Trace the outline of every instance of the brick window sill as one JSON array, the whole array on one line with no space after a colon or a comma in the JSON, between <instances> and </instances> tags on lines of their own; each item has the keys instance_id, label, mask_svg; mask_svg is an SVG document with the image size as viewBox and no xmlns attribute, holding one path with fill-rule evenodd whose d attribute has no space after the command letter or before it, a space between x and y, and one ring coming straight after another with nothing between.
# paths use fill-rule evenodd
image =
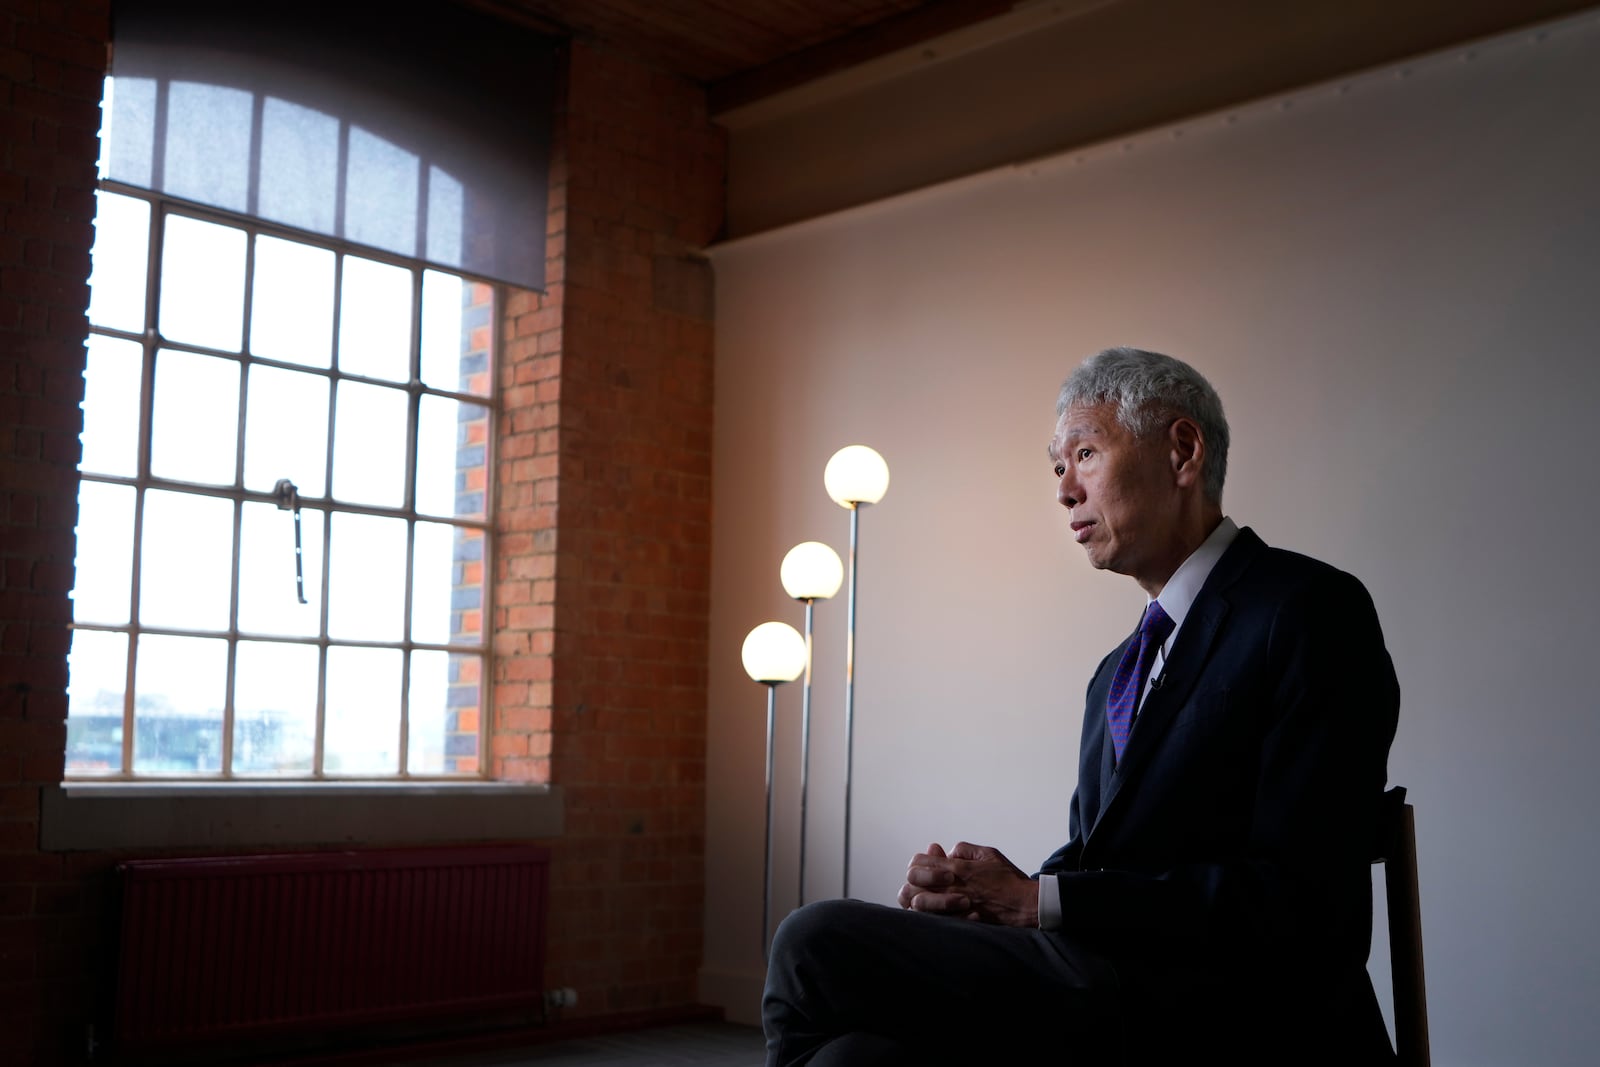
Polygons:
<instances>
[{"instance_id":1,"label":"brick window sill","mask_svg":"<svg viewBox=\"0 0 1600 1067\"><path fill-rule=\"evenodd\" d=\"M358 846L542 839L561 835L564 820L562 794L558 787L505 782L390 782L178 783L70 782L41 789L40 848L45 851L304 846Z\"/></svg>"}]
</instances>

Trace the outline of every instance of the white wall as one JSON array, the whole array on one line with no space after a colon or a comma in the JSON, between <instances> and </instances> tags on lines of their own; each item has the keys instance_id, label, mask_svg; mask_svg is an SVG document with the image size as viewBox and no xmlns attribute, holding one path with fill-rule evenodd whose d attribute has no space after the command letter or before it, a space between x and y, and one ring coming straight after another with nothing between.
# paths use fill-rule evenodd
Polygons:
<instances>
[{"instance_id":1,"label":"white wall","mask_svg":"<svg viewBox=\"0 0 1600 1067\"><path fill-rule=\"evenodd\" d=\"M849 517L824 496L820 472L834 448L864 442L884 453L894 474L886 500L862 514L852 895L890 902L909 855L931 840L992 842L1028 868L1064 840L1086 682L1095 662L1135 624L1143 597L1130 580L1092 571L1069 539L1044 452L1058 383L1083 355L1118 342L1164 350L1193 362L1219 387L1235 434L1225 510L1273 543L1315 554L1362 576L1376 599L1404 691L1390 780L1410 787L1416 804L1435 1063L1587 1065L1600 1041L1600 920L1596 916L1599 721L1589 665L1597 627L1595 406L1600 380L1600 18L1593 16L1209 117L1029 167L992 173L725 247L717 252L718 345L705 997L752 1019L759 991L764 694L738 667L742 635L764 618L801 619L776 580L783 552L804 538L845 546ZM840 891L844 603L820 605L809 856L811 897ZM776 915L794 903L799 687L780 689ZM1382 937L1373 966L1386 990Z\"/></svg>"}]
</instances>

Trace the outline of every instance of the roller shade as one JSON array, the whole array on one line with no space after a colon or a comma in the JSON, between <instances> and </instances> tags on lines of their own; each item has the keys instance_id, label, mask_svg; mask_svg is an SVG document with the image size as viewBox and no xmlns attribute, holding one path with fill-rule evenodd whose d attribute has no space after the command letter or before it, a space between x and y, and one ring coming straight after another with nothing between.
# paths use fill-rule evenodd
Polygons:
<instances>
[{"instance_id":1,"label":"roller shade","mask_svg":"<svg viewBox=\"0 0 1600 1067\"><path fill-rule=\"evenodd\" d=\"M184 0L119 0L114 9L113 79L107 107L104 178L520 286L543 289L548 164L559 42L448 4L309 3L297 0L260 6Z\"/></svg>"}]
</instances>

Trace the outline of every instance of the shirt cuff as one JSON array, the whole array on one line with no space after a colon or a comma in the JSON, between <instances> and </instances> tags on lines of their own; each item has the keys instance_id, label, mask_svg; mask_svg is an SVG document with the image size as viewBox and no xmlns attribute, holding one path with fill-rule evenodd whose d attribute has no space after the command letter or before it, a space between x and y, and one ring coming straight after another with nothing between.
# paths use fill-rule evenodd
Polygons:
<instances>
[{"instance_id":1,"label":"shirt cuff","mask_svg":"<svg viewBox=\"0 0 1600 1067\"><path fill-rule=\"evenodd\" d=\"M1041 873L1038 877L1038 904L1039 928L1045 930L1059 930L1062 925L1062 918L1060 897L1056 875Z\"/></svg>"}]
</instances>

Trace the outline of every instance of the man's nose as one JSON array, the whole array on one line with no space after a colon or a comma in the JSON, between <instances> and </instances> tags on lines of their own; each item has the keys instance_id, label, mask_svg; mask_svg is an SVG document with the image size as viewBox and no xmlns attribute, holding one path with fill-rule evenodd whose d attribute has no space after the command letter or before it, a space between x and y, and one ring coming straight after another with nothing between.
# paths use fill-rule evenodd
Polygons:
<instances>
[{"instance_id":1,"label":"man's nose","mask_svg":"<svg viewBox=\"0 0 1600 1067\"><path fill-rule=\"evenodd\" d=\"M1081 490L1073 477L1070 469L1060 477L1058 484L1058 502L1063 506L1069 509L1074 508L1082 499Z\"/></svg>"}]
</instances>

